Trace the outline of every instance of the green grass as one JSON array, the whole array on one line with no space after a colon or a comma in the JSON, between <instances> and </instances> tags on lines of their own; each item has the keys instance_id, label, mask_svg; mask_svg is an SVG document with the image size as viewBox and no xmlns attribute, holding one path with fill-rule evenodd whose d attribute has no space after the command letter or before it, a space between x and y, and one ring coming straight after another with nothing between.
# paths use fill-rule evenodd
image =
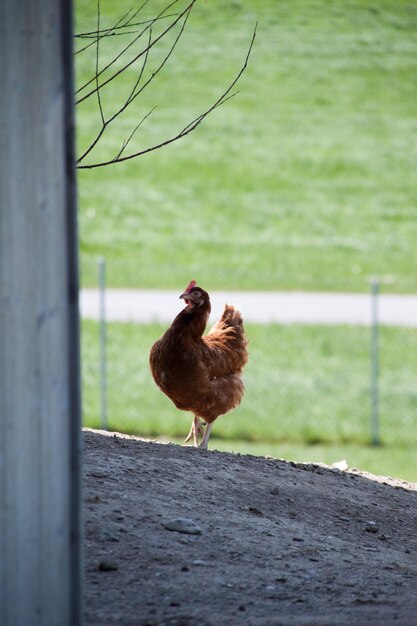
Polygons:
<instances>
[{"instance_id":1,"label":"green grass","mask_svg":"<svg viewBox=\"0 0 417 626\"><path fill-rule=\"evenodd\" d=\"M228 441L236 439L271 444L275 442L342 443L367 444L370 440L369 330L365 328L308 326L246 325L250 343L250 359L245 371L246 394L240 408L216 421L213 432L216 437ZM148 436L165 435L171 437L182 437L187 434L192 414L178 411L154 384L149 371L148 356L151 345L163 333L163 327L156 325L108 324L108 391L109 425L111 429ZM380 429L382 442L391 446L404 444L416 446L417 441L417 394L415 382L417 378L417 330L381 328L380 397ZM84 321L82 338L83 358L83 400L85 425L96 427L100 426L99 389L98 329L97 323Z\"/></svg>"},{"instance_id":2,"label":"green grass","mask_svg":"<svg viewBox=\"0 0 417 626\"><path fill-rule=\"evenodd\" d=\"M107 256L109 284L113 286L178 288L194 277L209 289L290 289L366 291L370 275L380 275L387 291L416 292L417 180L415 173L417 151L417 5L409 0L394 0L330 2L326 0L211 0L197 3L179 48L155 83L105 138L95 158L112 157L137 123L155 105L159 106L132 140L133 150L169 137L214 101L238 70L245 55L255 20L259 20L258 34L248 70L239 84L240 94L214 113L195 133L163 150L127 163L79 173L80 222L82 279L84 286L96 284L96 256ZM78 148L84 150L99 121L97 103L92 99L77 108ZM134 79L133 71L102 92L105 115L109 115ZM95 29L95 2L80 0L76 4L77 31ZM103 0L101 6L102 27L114 23L132 4L126 0L115 3ZM77 56L77 81L79 85L94 71L94 51ZM123 42L115 36L101 43L102 61L110 58ZM152 11L163 2L150 2ZM150 59L149 70L157 61Z\"/></svg>"}]
</instances>

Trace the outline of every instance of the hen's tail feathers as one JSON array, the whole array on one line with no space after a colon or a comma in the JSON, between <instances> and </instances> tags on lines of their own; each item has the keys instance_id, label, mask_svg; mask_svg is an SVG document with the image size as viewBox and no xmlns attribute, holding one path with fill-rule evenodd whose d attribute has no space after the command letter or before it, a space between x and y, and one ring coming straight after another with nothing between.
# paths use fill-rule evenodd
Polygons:
<instances>
[{"instance_id":1,"label":"hen's tail feathers","mask_svg":"<svg viewBox=\"0 0 417 626\"><path fill-rule=\"evenodd\" d=\"M210 334L223 331L226 331L231 328L243 332L243 319L239 308L233 305L228 305L226 304L223 312L221 316L211 329L209 333Z\"/></svg>"},{"instance_id":2,"label":"hen's tail feathers","mask_svg":"<svg viewBox=\"0 0 417 626\"><path fill-rule=\"evenodd\" d=\"M242 315L239 308L233 305L226 305L222 315L221 319L225 324L227 326L235 327L239 326L243 324L243 320Z\"/></svg>"},{"instance_id":3,"label":"hen's tail feathers","mask_svg":"<svg viewBox=\"0 0 417 626\"><path fill-rule=\"evenodd\" d=\"M248 360L247 343L248 343L244 328L242 316L239 308L233 305L225 305L222 315L205 338L207 344L224 354L227 362L229 371L240 372Z\"/></svg>"}]
</instances>

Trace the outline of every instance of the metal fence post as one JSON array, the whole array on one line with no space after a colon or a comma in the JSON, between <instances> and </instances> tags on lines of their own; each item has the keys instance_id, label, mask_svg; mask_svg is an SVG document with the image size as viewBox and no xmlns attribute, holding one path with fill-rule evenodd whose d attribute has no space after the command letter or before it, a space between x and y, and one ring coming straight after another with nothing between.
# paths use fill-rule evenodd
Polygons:
<instances>
[{"instance_id":1,"label":"metal fence post","mask_svg":"<svg viewBox=\"0 0 417 626\"><path fill-rule=\"evenodd\" d=\"M100 348L99 352L100 364L100 424L101 428L107 430L108 426L107 393L107 344L106 321L105 295L106 289L106 263L105 258L101 257L98 260L99 288L99 309L100 313L99 318L99 330Z\"/></svg>"},{"instance_id":2,"label":"metal fence post","mask_svg":"<svg viewBox=\"0 0 417 626\"><path fill-rule=\"evenodd\" d=\"M371 279L371 348L370 352L371 362L371 370L370 374L371 380L371 441L372 445L376 446L380 445L379 424L379 324L378 313L379 281L375 277Z\"/></svg>"}]
</instances>

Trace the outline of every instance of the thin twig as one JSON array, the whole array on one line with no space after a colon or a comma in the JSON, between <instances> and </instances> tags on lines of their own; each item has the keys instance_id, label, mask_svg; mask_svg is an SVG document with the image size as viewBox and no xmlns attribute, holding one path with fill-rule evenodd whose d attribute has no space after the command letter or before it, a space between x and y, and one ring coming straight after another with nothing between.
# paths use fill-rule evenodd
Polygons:
<instances>
[{"instance_id":1,"label":"thin twig","mask_svg":"<svg viewBox=\"0 0 417 626\"><path fill-rule=\"evenodd\" d=\"M119 25L122 18L113 26L108 28L102 28L100 31L100 37L108 36L110 34L114 34L116 30L121 30L127 28L132 28L149 24L154 22L158 19L160 21L171 17L175 17L179 14L172 13L174 14L164 15L158 18L154 18L132 23L128 22L124 24ZM86 39L95 38L97 35L97 31L96 30L88 32L74 35L74 38ZM135 34L136 30L126 34Z\"/></svg>"},{"instance_id":2,"label":"thin twig","mask_svg":"<svg viewBox=\"0 0 417 626\"><path fill-rule=\"evenodd\" d=\"M154 79L159 73L165 65L171 56L180 39L182 35L190 15L191 9L186 15L177 36L176 37L168 52L160 64L155 71L153 71L150 77L137 92L129 98L128 104L130 104Z\"/></svg>"},{"instance_id":3,"label":"thin twig","mask_svg":"<svg viewBox=\"0 0 417 626\"><path fill-rule=\"evenodd\" d=\"M150 29L149 32L148 44L146 53L142 65L141 70L136 81L134 86L126 102L126 107L133 100L135 92L142 79L143 74L146 66L149 54L150 46L152 39L152 29Z\"/></svg>"},{"instance_id":4,"label":"thin twig","mask_svg":"<svg viewBox=\"0 0 417 626\"><path fill-rule=\"evenodd\" d=\"M195 124L195 122L200 118L196 118L191 124L194 128L208 115L215 109L222 104L235 95L235 94L227 98L228 95L233 88L239 80L242 75L246 69L248 64L249 59L255 39L257 30L258 22L256 22L253 34L244 63L242 67L235 78L224 93L220 97L208 110L199 117L203 118ZM188 125L184 130L185 132L188 128Z\"/></svg>"},{"instance_id":5,"label":"thin twig","mask_svg":"<svg viewBox=\"0 0 417 626\"><path fill-rule=\"evenodd\" d=\"M155 105L142 119L132 132L128 139L124 141L122 147L119 152L116 156L112 161L113 162L117 162L130 142L136 132L139 128L145 121L153 112L157 107Z\"/></svg>"},{"instance_id":6,"label":"thin twig","mask_svg":"<svg viewBox=\"0 0 417 626\"><path fill-rule=\"evenodd\" d=\"M112 35L114 30L125 27L123 26L125 25L119 26L128 16L132 11L130 8L129 11L119 19L113 27L100 32L100 37L103 38ZM74 36L82 38L89 36L93 36L95 39L84 47L75 52L74 54L78 54L84 51L90 47L95 44L96 32L87 33L76 35Z\"/></svg>"},{"instance_id":7,"label":"thin twig","mask_svg":"<svg viewBox=\"0 0 417 626\"><path fill-rule=\"evenodd\" d=\"M106 124L103 111L101 100L100 90L98 88L98 77L99 69L98 71L99 63L99 49L100 35L99 37L100 29L100 0L97 0L97 33L96 56L96 69L95 73L96 75L97 97L99 109L103 126Z\"/></svg>"},{"instance_id":8,"label":"thin twig","mask_svg":"<svg viewBox=\"0 0 417 626\"><path fill-rule=\"evenodd\" d=\"M148 29L152 27L154 23L163 18L166 11L179 1L177 0L173 0L169 5L154 18L148 22L146 26L134 37L132 41L121 50L107 65L102 69L101 73L105 72L125 54L129 48L135 44L142 36ZM90 79L76 91L76 94L82 91L90 85L93 81L93 79ZM146 4L149 0L145 0L145 1L141 8Z\"/></svg>"}]
</instances>

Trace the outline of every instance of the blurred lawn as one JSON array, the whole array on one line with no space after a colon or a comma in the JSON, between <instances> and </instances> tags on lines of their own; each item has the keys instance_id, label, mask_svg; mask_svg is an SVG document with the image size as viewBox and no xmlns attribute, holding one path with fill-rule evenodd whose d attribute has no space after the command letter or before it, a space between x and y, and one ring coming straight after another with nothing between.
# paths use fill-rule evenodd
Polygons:
<instances>
[{"instance_id":1,"label":"blurred lawn","mask_svg":"<svg viewBox=\"0 0 417 626\"><path fill-rule=\"evenodd\" d=\"M217 421L212 434L218 438L268 443L278 442L339 443L368 443L370 439L369 352L369 329L357 327L289 326L248 324L250 359L245 369L246 394L240 407ZM182 438L188 431L192 415L179 411L154 384L148 367L148 356L151 345L163 333L164 327L157 325L109 324L107 341L109 425L111 429L148 436L163 435ZM415 382L417 378L417 329L381 329L380 426L382 442L391 445L417 445L417 395ZM98 332L98 323L83 321L82 343L84 424L93 427L100 426Z\"/></svg>"},{"instance_id":2,"label":"blurred lawn","mask_svg":"<svg viewBox=\"0 0 417 626\"><path fill-rule=\"evenodd\" d=\"M365 291L370 275L379 275L390 292L417 292L417 232L417 5L407 0L329 2L325 0L213 0L197 3L178 49L162 73L126 115L104 137L93 158L112 158L140 119L156 104L157 108L131 141L131 150L146 147L177 132L215 100L241 67L255 21L259 20L258 34L249 67L239 85L240 94L208 118L197 131L178 143L137 160L102 169L79 171L80 219L82 281L85 286L96 284L96 256L107 257L109 283L113 286L178 288L194 277L211 289L289 289ZM78 152L82 153L98 128L99 114L94 97L77 108ZM108 117L135 79L138 65L102 91L104 112ZM112 25L132 5L130 1L101 0L101 27ZM76 31L94 30L96 2L79 0L76 4ZM94 47L76 57L77 84L94 75ZM121 36L101 41L101 66L127 42ZM144 17L166 3L153 0L144 10ZM157 56L149 58L149 73L157 66Z\"/></svg>"}]
</instances>

